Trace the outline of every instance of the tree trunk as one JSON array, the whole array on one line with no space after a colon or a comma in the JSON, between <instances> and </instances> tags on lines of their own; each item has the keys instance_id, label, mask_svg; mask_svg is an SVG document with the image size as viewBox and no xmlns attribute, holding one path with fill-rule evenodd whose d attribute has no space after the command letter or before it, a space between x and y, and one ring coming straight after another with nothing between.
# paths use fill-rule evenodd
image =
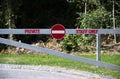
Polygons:
<instances>
[{"instance_id":1,"label":"tree trunk","mask_svg":"<svg viewBox=\"0 0 120 79\"><path fill-rule=\"evenodd\" d=\"M113 27L115 30L115 15L114 12L115 14L114 9L114 0L113 1ZM114 43L116 43L116 34L114 34Z\"/></svg>"},{"instance_id":2,"label":"tree trunk","mask_svg":"<svg viewBox=\"0 0 120 79\"><path fill-rule=\"evenodd\" d=\"M85 16L87 13L87 0L85 0Z\"/></svg>"},{"instance_id":3,"label":"tree trunk","mask_svg":"<svg viewBox=\"0 0 120 79\"><path fill-rule=\"evenodd\" d=\"M8 19L7 20L9 30L10 28L11 30L14 26L15 25L12 17L13 17L12 9L10 8L12 8L11 5L11 0L6 0L7 8L7 14L6 14ZM9 37L10 40L14 39L13 38L13 34L10 34Z\"/></svg>"}]
</instances>

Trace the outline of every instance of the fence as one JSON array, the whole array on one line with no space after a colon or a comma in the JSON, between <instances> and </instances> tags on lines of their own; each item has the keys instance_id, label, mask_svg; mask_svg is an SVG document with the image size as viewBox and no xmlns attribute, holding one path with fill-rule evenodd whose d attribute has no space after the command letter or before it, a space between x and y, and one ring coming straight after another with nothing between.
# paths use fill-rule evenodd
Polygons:
<instances>
[{"instance_id":1,"label":"fence","mask_svg":"<svg viewBox=\"0 0 120 79\"><path fill-rule=\"evenodd\" d=\"M20 43L15 41L2 38L0 38L0 43L6 44L19 47L31 50L38 52L42 52L53 55L62 57L67 58L73 60L82 62L95 65L98 66L112 69L116 70L120 70L120 66L115 65L111 64L108 64L100 61L100 37L101 34L120 34L120 29L65 29L65 34L96 34L96 44L97 42L96 47L96 61L94 60L89 59L82 57L68 54L61 52L59 52L45 48L34 46L28 45L30 44ZM0 29L0 34L51 34L51 29ZM58 37L60 35L60 31L59 31L55 33L58 33Z\"/></svg>"}]
</instances>

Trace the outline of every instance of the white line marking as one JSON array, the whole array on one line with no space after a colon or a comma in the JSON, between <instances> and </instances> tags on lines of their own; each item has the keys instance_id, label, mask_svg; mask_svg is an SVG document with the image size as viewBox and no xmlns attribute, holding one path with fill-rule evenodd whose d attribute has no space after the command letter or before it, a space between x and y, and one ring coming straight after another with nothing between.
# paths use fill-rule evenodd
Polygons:
<instances>
[{"instance_id":1,"label":"white line marking","mask_svg":"<svg viewBox=\"0 0 120 79\"><path fill-rule=\"evenodd\" d=\"M63 30L52 30L52 34L65 34L65 31Z\"/></svg>"}]
</instances>

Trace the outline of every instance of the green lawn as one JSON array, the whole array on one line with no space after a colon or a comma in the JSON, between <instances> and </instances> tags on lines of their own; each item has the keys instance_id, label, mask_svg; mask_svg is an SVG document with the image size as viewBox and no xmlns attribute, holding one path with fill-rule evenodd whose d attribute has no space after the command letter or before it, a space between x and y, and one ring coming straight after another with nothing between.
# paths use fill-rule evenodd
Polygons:
<instances>
[{"instance_id":1,"label":"green lawn","mask_svg":"<svg viewBox=\"0 0 120 79\"><path fill-rule=\"evenodd\" d=\"M120 66L120 54L118 55L113 54L109 55L105 54L101 56L101 61L106 62L111 64L115 64ZM92 59L96 60L96 55L91 55L87 54L89 55L79 55L81 56Z\"/></svg>"},{"instance_id":2,"label":"green lawn","mask_svg":"<svg viewBox=\"0 0 120 79\"><path fill-rule=\"evenodd\" d=\"M56 66L68 68L79 70L88 71L94 73L96 73L102 75L106 75L110 76L109 75L118 79L120 79L120 71L112 70L99 67L98 67L91 65L80 62L75 61L67 59L54 56L41 54L42 55L24 54L20 55L10 54L0 54L0 63L9 64L20 64L24 65L22 64L29 65L41 65ZM102 61L109 63L115 64L120 66L120 55L102 55L101 58ZM92 59L95 59L95 55L79 55L81 56Z\"/></svg>"}]
</instances>

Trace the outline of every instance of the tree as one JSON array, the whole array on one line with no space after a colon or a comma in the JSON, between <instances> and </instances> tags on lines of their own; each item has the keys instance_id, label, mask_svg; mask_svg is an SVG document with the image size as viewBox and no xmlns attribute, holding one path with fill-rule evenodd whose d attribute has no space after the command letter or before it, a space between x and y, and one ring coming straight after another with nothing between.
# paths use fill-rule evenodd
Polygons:
<instances>
[{"instance_id":1,"label":"tree","mask_svg":"<svg viewBox=\"0 0 120 79\"><path fill-rule=\"evenodd\" d=\"M5 29L6 28L51 28L51 26L57 23L59 23L63 24L66 28L70 28L75 25L75 20L76 16L75 12L74 5L69 4L66 0L51 0L53 1L49 0L45 1L46 0L33 0L35 1L27 0L1 0L1 6L2 4L1 11L2 12L4 12L1 14L2 18L3 16L2 23ZM43 40L47 39L45 37L47 36L39 36L41 35L37 36L37 35L32 36L15 35L15 39L20 39L23 41L25 42L29 41L26 39L30 38L28 39L37 38L34 40L37 40L39 38ZM24 38L23 40L23 38L21 39L21 36L25 37Z\"/></svg>"},{"instance_id":2,"label":"tree","mask_svg":"<svg viewBox=\"0 0 120 79\"><path fill-rule=\"evenodd\" d=\"M119 0L100 0L101 4L105 7L106 10L112 14L113 18L112 17L113 23L112 27L113 29L116 28L116 29L120 28L120 18L119 20L120 16L120 4L119 6L120 2ZM120 41L120 35L119 34L115 35L114 33L114 37L115 39L113 40L117 42L115 43L120 42L119 39ZM116 40L116 38L117 38L117 39Z\"/></svg>"},{"instance_id":3,"label":"tree","mask_svg":"<svg viewBox=\"0 0 120 79\"><path fill-rule=\"evenodd\" d=\"M15 4L12 3L15 2L17 5L18 3L16 3L17 0L1 0L0 2L2 3L0 5L1 7L0 8L1 8L1 14L0 15L1 16L1 28L7 28L7 29L16 28L16 25L15 25L15 14L14 14L13 8L15 9L16 7ZM9 39L13 39L13 35L12 34L9 35ZM18 1L20 1L18 0Z\"/></svg>"},{"instance_id":4,"label":"tree","mask_svg":"<svg viewBox=\"0 0 120 79\"><path fill-rule=\"evenodd\" d=\"M80 16L77 17L76 27L78 28L87 29L99 29L112 28L112 17L111 13L107 11L104 7L105 6L100 5L100 1L98 0L89 0L88 2L87 0L87 6L85 1L84 3L85 11L86 12L82 11L83 12L79 11L76 13ZM81 50L80 46L84 46L85 50L89 50L90 47L95 46L95 36L93 35L86 35L82 34L84 35L67 35L63 41L62 46L62 48L69 51L80 50ZM86 10L87 7L87 12Z\"/></svg>"}]
</instances>

